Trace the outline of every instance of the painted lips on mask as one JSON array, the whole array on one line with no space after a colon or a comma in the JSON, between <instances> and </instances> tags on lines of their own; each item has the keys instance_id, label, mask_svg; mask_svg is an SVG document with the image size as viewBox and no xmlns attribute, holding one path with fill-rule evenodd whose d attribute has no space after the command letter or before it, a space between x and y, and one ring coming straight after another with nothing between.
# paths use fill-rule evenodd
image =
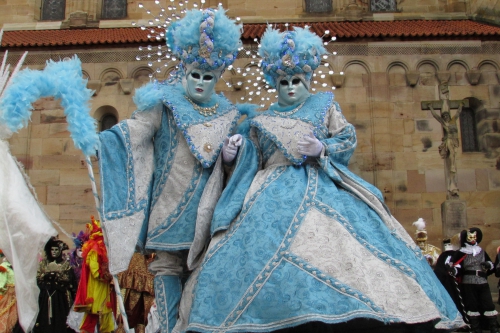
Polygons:
<instances>
[{"instance_id":1,"label":"painted lips on mask","mask_svg":"<svg viewBox=\"0 0 500 333\"><path fill-rule=\"evenodd\" d=\"M296 104L302 102L309 96L309 92L307 88L301 80L294 76L293 77L281 80L280 82L278 94L278 102L280 106L288 106Z\"/></svg>"}]
</instances>

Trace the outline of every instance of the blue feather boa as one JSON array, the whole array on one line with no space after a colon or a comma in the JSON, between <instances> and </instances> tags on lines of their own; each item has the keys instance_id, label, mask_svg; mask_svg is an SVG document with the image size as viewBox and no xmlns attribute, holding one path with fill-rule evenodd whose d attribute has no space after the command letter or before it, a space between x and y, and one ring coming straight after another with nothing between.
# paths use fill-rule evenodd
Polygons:
<instances>
[{"instance_id":1,"label":"blue feather boa","mask_svg":"<svg viewBox=\"0 0 500 333\"><path fill-rule=\"evenodd\" d=\"M27 125L33 109L32 103L40 98L52 96L60 100L68 123L68 129L76 147L82 150L86 156L94 155L98 145L98 137L96 131L96 122L89 114L90 109L89 104L93 92L86 88L87 80L83 79L81 66L81 62L75 54L73 58L57 62L51 60L47 62L45 69L41 71L28 69L22 70L12 79L12 83L6 89L0 102L0 122L6 124L11 131L16 132Z\"/></svg>"}]
</instances>

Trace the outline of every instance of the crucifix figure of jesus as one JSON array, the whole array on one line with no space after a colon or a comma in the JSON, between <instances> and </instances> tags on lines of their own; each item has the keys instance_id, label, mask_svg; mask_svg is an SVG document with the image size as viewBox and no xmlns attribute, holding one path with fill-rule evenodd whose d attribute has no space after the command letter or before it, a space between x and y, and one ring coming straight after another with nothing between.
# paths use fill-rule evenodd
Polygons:
<instances>
[{"instance_id":1,"label":"crucifix figure of jesus","mask_svg":"<svg viewBox=\"0 0 500 333\"><path fill-rule=\"evenodd\" d=\"M439 87L440 100L434 101L425 101L421 103L422 110L430 110L434 118L441 124L443 132L442 142L439 148L440 155L445 161L445 176L447 184L447 199L459 199L459 192L457 180L456 154L459 146L458 128L457 121L464 106L468 107L468 100L449 100L449 93L448 84L442 82ZM451 109L458 109L452 117L451 113ZM440 109L440 114L436 113L436 109Z\"/></svg>"}]
</instances>

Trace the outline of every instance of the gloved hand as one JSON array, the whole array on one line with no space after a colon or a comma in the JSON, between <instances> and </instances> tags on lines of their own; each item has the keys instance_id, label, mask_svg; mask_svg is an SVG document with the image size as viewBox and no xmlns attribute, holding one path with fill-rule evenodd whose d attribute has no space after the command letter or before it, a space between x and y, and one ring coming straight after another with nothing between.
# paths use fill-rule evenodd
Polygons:
<instances>
[{"instance_id":1,"label":"gloved hand","mask_svg":"<svg viewBox=\"0 0 500 333\"><path fill-rule=\"evenodd\" d=\"M447 271L450 275L455 277L457 274L457 269L455 267L451 265L447 265Z\"/></svg>"},{"instance_id":2,"label":"gloved hand","mask_svg":"<svg viewBox=\"0 0 500 333\"><path fill-rule=\"evenodd\" d=\"M238 151L238 148L241 146L242 142L242 137L240 134L236 134L228 138L226 138L223 145L222 151L223 159L225 163L232 163L235 158Z\"/></svg>"},{"instance_id":3,"label":"gloved hand","mask_svg":"<svg viewBox=\"0 0 500 333\"><path fill-rule=\"evenodd\" d=\"M302 140L298 141L297 145L298 151L300 154L313 157L319 157L323 148L323 144L315 137L313 132L311 131L308 135L304 135L304 136Z\"/></svg>"},{"instance_id":4,"label":"gloved hand","mask_svg":"<svg viewBox=\"0 0 500 333\"><path fill-rule=\"evenodd\" d=\"M493 268L491 263L489 262L481 262L480 265L482 270L486 272L487 271Z\"/></svg>"}]
</instances>

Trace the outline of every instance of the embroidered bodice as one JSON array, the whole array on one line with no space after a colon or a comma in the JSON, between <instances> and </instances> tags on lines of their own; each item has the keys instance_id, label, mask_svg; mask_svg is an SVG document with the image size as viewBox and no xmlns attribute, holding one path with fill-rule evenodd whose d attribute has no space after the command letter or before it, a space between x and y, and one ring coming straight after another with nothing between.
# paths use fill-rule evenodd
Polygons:
<instances>
[{"instance_id":1,"label":"embroidered bodice","mask_svg":"<svg viewBox=\"0 0 500 333\"><path fill-rule=\"evenodd\" d=\"M330 93L322 93L313 95L301 104L283 108L275 104L267 111L256 117L251 121L251 125L259 130L258 139L263 158L265 164L274 153L277 147L292 164L299 165L306 161L307 156L300 155L297 151L297 142L312 131L319 140L325 140L328 136L328 128L325 119L333 101L333 95Z\"/></svg>"}]
</instances>

